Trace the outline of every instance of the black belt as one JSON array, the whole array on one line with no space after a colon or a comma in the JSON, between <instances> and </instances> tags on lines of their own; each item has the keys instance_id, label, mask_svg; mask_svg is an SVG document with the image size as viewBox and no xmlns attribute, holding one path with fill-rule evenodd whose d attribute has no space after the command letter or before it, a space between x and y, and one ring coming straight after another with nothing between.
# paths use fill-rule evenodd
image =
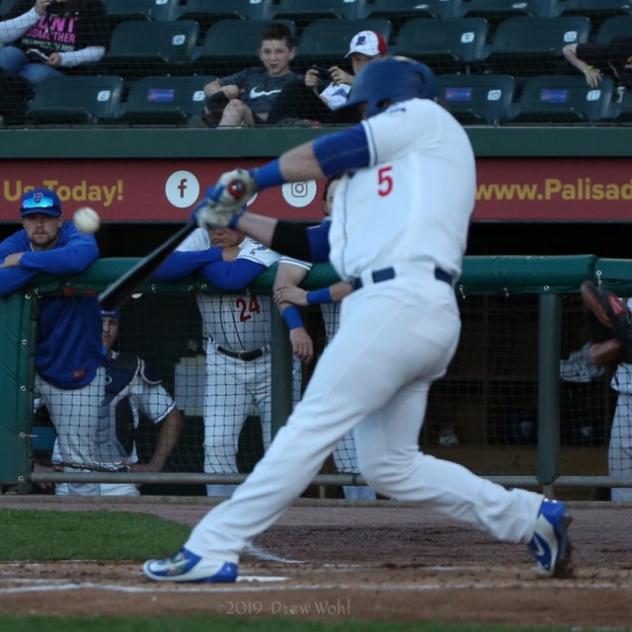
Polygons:
<instances>
[{"instance_id":1,"label":"black belt","mask_svg":"<svg viewBox=\"0 0 632 632\"><path fill-rule=\"evenodd\" d=\"M396 278L396 273L394 267L388 267L371 272L371 277L374 283L378 283ZM446 283L452 287L453 280L452 275L439 267L435 267L434 274L435 279L439 280ZM363 280L359 277L355 277L352 282L352 287L354 291L363 287Z\"/></svg>"},{"instance_id":2,"label":"black belt","mask_svg":"<svg viewBox=\"0 0 632 632\"><path fill-rule=\"evenodd\" d=\"M257 349L252 351L244 352L237 352L226 349L220 346L217 346L217 351L229 357L237 359L244 361L252 361L262 357L264 354L264 349Z\"/></svg>"}]
</instances>

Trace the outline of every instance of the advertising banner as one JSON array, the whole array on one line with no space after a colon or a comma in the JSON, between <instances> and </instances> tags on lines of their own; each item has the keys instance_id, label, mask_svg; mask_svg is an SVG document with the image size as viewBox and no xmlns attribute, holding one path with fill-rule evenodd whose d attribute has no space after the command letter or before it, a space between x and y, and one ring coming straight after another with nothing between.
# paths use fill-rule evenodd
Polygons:
<instances>
[{"instance_id":1,"label":"advertising banner","mask_svg":"<svg viewBox=\"0 0 632 632\"><path fill-rule=\"evenodd\" d=\"M0 162L0 222L17 221L20 197L29 189L44 186L54 189L61 198L67 217L79 206L93 206L105 222L179 222L187 220L194 204L225 170L240 167L248 168L261 164L262 160L223 160L114 159L110 160L26 160ZM478 177L477 200L474 221L520 222L525 221L585 221L589 222L632 221L632 159L563 158L482 158L477 161ZM322 218L322 182L295 182L259 193L249 204L257 212L284 219L318 221Z\"/></svg>"}]
</instances>

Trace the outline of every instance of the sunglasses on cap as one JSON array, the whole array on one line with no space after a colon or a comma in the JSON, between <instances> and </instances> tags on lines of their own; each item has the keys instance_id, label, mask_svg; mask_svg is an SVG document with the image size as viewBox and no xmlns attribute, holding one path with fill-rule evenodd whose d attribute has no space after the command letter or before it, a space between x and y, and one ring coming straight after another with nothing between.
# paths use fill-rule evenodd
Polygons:
<instances>
[{"instance_id":1,"label":"sunglasses on cap","mask_svg":"<svg viewBox=\"0 0 632 632\"><path fill-rule=\"evenodd\" d=\"M37 213L57 217L61 215L61 210L59 201L57 197L46 192L39 191L35 191L25 195L22 201L21 208L21 215L25 216Z\"/></svg>"}]
</instances>

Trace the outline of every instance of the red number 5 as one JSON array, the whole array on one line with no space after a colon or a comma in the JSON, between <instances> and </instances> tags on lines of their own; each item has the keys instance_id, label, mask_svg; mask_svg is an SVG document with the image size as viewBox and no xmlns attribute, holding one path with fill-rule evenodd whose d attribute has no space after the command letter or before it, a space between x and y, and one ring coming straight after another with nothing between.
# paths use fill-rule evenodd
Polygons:
<instances>
[{"instance_id":1,"label":"red number 5","mask_svg":"<svg viewBox=\"0 0 632 632\"><path fill-rule=\"evenodd\" d=\"M378 172L378 193L382 198L388 195L392 192L393 186L393 178L391 172L392 170L392 166L387 166L379 169Z\"/></svg>"}]
</instances>

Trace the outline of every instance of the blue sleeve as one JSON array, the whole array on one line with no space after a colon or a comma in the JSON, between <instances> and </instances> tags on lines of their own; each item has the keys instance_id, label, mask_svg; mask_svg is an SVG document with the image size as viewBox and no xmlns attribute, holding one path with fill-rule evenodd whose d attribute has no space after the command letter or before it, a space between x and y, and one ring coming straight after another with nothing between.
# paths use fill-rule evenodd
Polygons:
<instances>
[{"instance_id":1,"label":"blue sleeve","mask_svg":"<svg viewBox=\"0 0 632 632\"><path fill-rule=\"evenodd\" d=\"M232 291L237 291L241 290L245 287L267 268L265 265L251 261L247 259L237 259L233 261L220 261L208 264L202 269L202 274L215 286L222 289Z\"/></svg>"},{"instance_id":2,"label":"blue sleeve","mask_svg":"<svg viewBox=\"0 0 632 632\"><path fill-rule=\"evenodd\" d=\"M80 233L71 223L67 223L61 228L59 246L47 250L35 251L27 251L21 259L20 266L25 269L57 275L76 274L83 271L99 257L99 250L94 236Z\"/></svg>"},{"instance_id":3,"label":"blue sleeve","mask_svg":"<svg viewBox=\"0 0 632 632\"><path fill-rule=\"evenodd\" d=\"M12 268L8 268L0 269L0 296L6 296L23 287L33 279L38 273L37 271L27 270L20 267L14 267Z\"/></svg>"},{"instance_id":4,"label":"blue sleeve","mask_svg":"<svg viewBox=\"0 0 632 632\"><path fill-rule=\"evenodd\" d=\"M328 260L330 248L328 236L331 223L330 221L325 221L318 225L307 228L307 238L309 243L311 255L311 261L318 263L329 261Z\"/></svg>"},{"instance_id":5,"label":"blue sleeve","mask_svg":"<svg viewBox=\"0 0 632 632\"><path fill-rule=\"evenodd\" d=\"M0 242L0 264L8 255L20 252L24 252L29 248L28 241L25 236L25 231L19 231Z\"/></svg>"},{"instance_id":6,"label":"blue sleeve","mask_svg":"<svg viewBox=\"0 0 632 632\"><path fill-rule=\"evenodd\" d=\"M188 276L208 264L220 261L222 256L222 248L211 248L201 251L174 251L157 270L153 273L153 278L160 280L173 280Z\"/></svg>"},{"instance_id":7,"label":"blue sleeve","mask_svg":"<svg viewBox=\"0 0 632 632\"><path fill-rule=\"evenodd\" d=\"M323 136L313 141L313 150L324 174L330 176L368 166L370 162L370 155L367 136L363 125L359 124L346 130Z\"/></svg>"}]
</instances>

